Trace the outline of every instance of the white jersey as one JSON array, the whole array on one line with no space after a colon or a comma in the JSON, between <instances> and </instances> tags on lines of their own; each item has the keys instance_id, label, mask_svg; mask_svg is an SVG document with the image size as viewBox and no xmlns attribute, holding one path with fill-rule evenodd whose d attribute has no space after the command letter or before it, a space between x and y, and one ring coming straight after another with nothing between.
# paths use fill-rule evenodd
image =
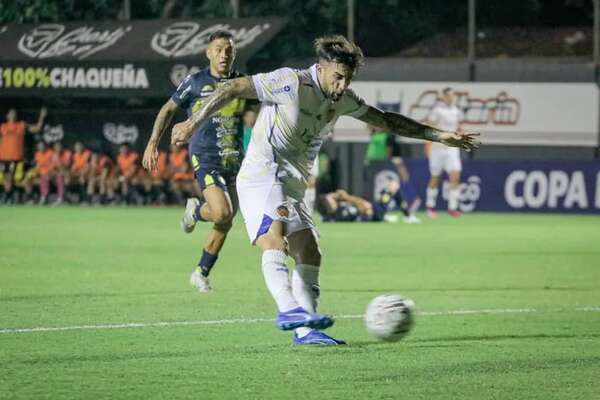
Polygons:
<instances>
[{"instance_id":1,"label":"white jersey","mask_svg":"<svg viewBox=\"0 0 600 400\"><path fill-rule=\"evenodd\" d=\"M460 148L450 147L440 143L433 143L429 157L429 166L431 175L439 177L444 170L448 173L461 170ZM444 103L439 103L432 111L432 115L430 119L440 129L453 132L458 130L460 122L463 118L463 113L459 108L453 105L449 106Z\"/></svg>"},{"instance_id":2,"label":"white jersey","mask_svg":"<svg viewBox=\"0 0 600 400\"><path fill-rule=\"evenodd\" d=\"M262 103L247 152L236 180L240 207L250 239L253 243L275 220L284 221L286 235L305 229L316 231L311 212L304 200L308 180L323 141L323 137L329 134L340 115L359 117L369 109L351 90L346 90L338 102L333 102L324 95L319 84L315 65L306 70L294 70L285 68L252 77L259 99Z\"/></svg>"},{"instance_id":3,"label":"white jersey","mask_svg":"<svg viewBox=\"0 0 600 400\"><path fill-rule=\"evenodd\" d=\"M282 181L287 195L300 200L306 188L306 183L325 136L331 131L338 118L343 115L359 117L367 111L368 107L351 89L346 90L338 102L334 102L325 96L318 82L316 64L305 70L296 70L284 68L268 73L254 75L252 79L256 88L258 98L262 103L245 159L244 164L262 165L266 163L276 163L278 168L278 176ZM245 173L250 169L243 166L239 176L240 180L253 179Z\"/></svg>"},{"instance_id":4,"label":"white jersey","mask_svg":"<svg viewBox=\"0 0 600 400\"><path fill-rule=\"evenodd\" d=\"M463 114L461 110L453 104L449 106L444 103L438 103L432 110L430 119L441 129L445 131L449 131L453 132L458 130L460 122L463 118Z\"/></svg>"},{"instance_id":5,"label":"white jersey","mask_svg":"<svg viewBox=\"0 0 600 400\"><path fill-rule=\"evenodd\" d=\"M454 105L448 106L447 104L440 102L433 109L431 113L430 119L440 130L453 132L457 131L464 114L459 108ZM440 143L433 143L432 149L443 150L449 149L448 147Z\"/></svg>"}]
</instances>

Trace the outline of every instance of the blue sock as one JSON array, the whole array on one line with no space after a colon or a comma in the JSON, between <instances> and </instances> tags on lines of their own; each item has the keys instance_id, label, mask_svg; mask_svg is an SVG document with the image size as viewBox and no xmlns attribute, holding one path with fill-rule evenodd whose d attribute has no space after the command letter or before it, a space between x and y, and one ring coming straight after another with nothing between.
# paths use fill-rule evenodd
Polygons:
<instances>
[{"instance_id":1,"label":"blue sock","mask_svg":"<svg viewBox=\"0 0 600 400\"><path fill-rule=\"evenodd\" d=\"M198 264L201 270L201 274L207 278L209 274L214 265L218 258L218 255L214 255L209 253L205 250L203 250L202 256Z\"/></svg>"}]
</instances>

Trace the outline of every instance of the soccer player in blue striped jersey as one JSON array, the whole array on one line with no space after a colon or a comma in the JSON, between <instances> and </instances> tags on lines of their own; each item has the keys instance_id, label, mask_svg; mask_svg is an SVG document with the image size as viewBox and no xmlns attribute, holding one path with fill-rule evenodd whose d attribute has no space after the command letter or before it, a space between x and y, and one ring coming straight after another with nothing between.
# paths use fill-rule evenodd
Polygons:
<instances>
[{"instance_id":1,"label":"soccer player in blue striped jersey","mask_svg":"<svg viewBox=\"0 0 600 400\"><path fill-rule=\"evenodd\" d=\"M242 114L246 103L245 99L233 99L208 120L196 127L188 145L190 161L197 181L202 191L204 201L194 198L188 199L185 211L181 221L181 226L184 232L191 233L198 221L213 222L213 227L205 243L201 258L191 275L189 282L201 292L212 291L208 277L218 257L220 251L232 226L232 220L238 209L238 202L235 187L236 177L243 158L242 138L243 134ZM217 31L210 36L206 54L209 61L208 67L185 78L171 97L162 107L156 118L152 134L145 151L142 164L147 170L152 170L157 166L158 146L161 137L176 111L180 109L186 110L188 116L202 108L206 100L224 83L241 75L232 68L236 53L232 34L226 31Z\"/></svg>"}]
</instances>

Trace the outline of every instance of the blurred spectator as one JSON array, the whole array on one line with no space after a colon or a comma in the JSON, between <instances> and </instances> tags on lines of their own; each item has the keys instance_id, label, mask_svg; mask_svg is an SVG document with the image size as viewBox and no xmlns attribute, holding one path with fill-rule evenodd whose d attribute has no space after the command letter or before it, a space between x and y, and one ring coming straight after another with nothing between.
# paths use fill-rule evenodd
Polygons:
<instances>
[{"instance_id":1,"label":"blurred spectator","mask_svg":"<svg viewBox=\"0 0 600 400\"><path fill-rule=\"evenodd\" d=\"M70 150L63 148L62 142L55 142L53 146L52 163L51 177L54 178L57 190L57 198L54 204L59 205L64 202L65 190L65 183L70 170L72 154Z\"/></svg>"},{"instance_id":2,"label":"blurred spectator","mask_svg":"<svg viewBox=\"0 0 600 400\"><path fill-rule=\"evenodd\" d=\"M113 182L113 187L120 187L121 202L127 204L133 203L133 198L130 192L131 187L136 185L139 183L138 174L137 174L139 166L138 167L139 154L131 149L128 144L121 144L117 158L117 172L116 176L117 182Z\"/></svg>"},{"instance_id":3,"label":"blurred spectator","mask_svg":"<svg viewBox=\"0 0 600 400\"><path fill-rule=\"evenodd\" d=\"M39 186L39 195L40 193L39 202L41 204L46 204L50 190L50 181L52 177L52 170L54 166L54 159L53 150L47 146L44 142L38 142L37 146L37 150L34 156L37 174L37 178L36 182Z\"/></svg>"},{"instance_id":4,"label":"blurred spectator","mask_svg":"<svg viewBox=\"0 0 600 400\"><path fill-rule=\"evenodd\" d=\"M114 187L112 183L113 178L116 173L114 163L111 158L104 154L100 153L92 153L90 160L90 172L88 176L88 186L87 190L88 198L95 204L103 204L109 202L113 202L115 199Z\"/></svg>"},{"instance_id":5,"label":"blurred spectator","mask_svg":"<svg viewBox=\"0 0 600 400\"><path fill-rule=\"evenodd\" d=\"M91 151L85 148L83 144L79 141L75 143L72 162L68 179L67 185L70 191L76 191L78 194L78 200L81 202L88 202L87 194L88 180L90 172L91 155L92 155Z\"/></svg>"},{"instance_id":6,"label":"blurred spectator","mask_svg":"<svg viewBox=\"0 0 600 400\"><path fill-rule=\"evenodd\" d=\"M195 196L195 192L193 182L195 181L193 172L188 161L188 152L185 148L172 145L169 157L169 165L172 173L170 183L170 191L171 189L176 204L182 204L185 198Z\"/></svg>"},{"instance_id":7,"label":"blurred spectator","mask_svg":"<svg viewBox=\"0 0 600 400\"><path fill-rule=\"evenodd\" d=\"M28 124L22 120L18 120L18 116L16 110L12 108L6 113L6 122L0 124L0 172L3 176L3 187L4 191L0 199L0 203L12 203L16 201L14 197L13 189L14 177L18 164L22 163L24 152L24 137L26 133L39 133L42 129L47 112L45 108L41 108L37 123L33 125Z\"/></svg>"}]
</instances>

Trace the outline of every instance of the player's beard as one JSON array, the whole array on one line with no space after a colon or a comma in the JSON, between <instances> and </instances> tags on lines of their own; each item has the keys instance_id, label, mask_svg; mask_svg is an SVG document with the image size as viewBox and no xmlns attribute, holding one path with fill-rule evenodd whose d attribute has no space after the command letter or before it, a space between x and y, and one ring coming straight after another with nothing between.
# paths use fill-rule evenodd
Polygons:
<instances>
[{"instance_id":1,"label":"player's beard","mask_svg":"<svg viewBox=\"0 0 600 400\"><path fill-rule=\"evenodd\" d=\"M343 92L338 94L332 91L331 91L329 95L329 98L334 102L335 102L339 101L342 96Z\"/></svg>"}]
</instances>

